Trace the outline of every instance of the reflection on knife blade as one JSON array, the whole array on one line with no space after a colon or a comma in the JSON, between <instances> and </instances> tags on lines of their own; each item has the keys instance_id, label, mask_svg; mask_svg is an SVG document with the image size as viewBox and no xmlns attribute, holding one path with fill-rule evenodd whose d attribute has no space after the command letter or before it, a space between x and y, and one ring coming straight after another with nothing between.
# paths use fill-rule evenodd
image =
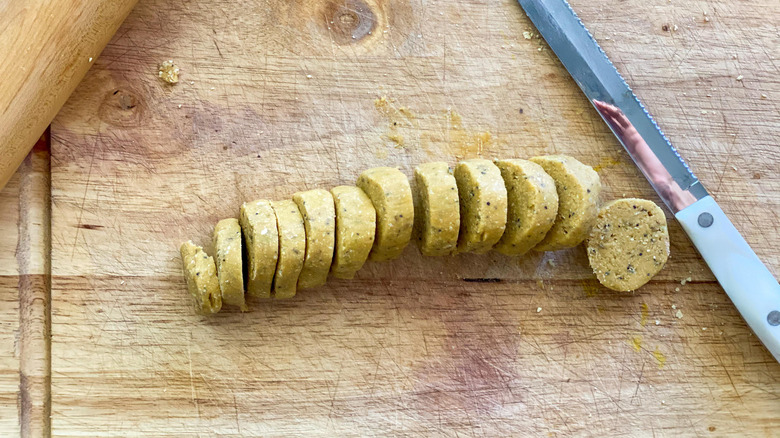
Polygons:
<instances>
[{"instance_id":1,"label":"reflection on knife blade","mask_svg":"<svg viewBox=\"0 0 780 438\"><path fill-rule=\"evenodd\" d=\"M688 191L683 190L667 170L634 126L621 110L615 106L593 98L592 102L597 110L610 126L634 160L662 197L673 206L675 210L681 210L696 201L696 197Z\"/></svg>"}]
</instances>

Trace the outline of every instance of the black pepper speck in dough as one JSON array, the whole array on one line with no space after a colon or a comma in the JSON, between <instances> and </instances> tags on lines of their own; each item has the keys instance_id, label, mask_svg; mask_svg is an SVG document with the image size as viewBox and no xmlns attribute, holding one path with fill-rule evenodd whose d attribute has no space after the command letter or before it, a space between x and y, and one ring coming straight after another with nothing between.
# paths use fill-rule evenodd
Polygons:
<instances>
[{"instance_id":1,"label":"black pepper speck in dough","mask_svg":"<svg viewBox=\"0 0 780 438\"><path fill-rule=\"evenodd\" d=\"M183 266L184 274L189 292L195 299L196 312L203 314L217 313L221 309L222 301L220 288L216 273L216 269L214 259L206 254L201 247L195 245L190 240L181 245L180 250Z\"/></svg>"},{"instance_id":2,"label":"black pepper speck in dough","mask_svg":"<svg viewBox=\"0 0 780 438\"><path fill-rule=\"evenodd\" d=\"M540 165L555 181L559 201L559 205L556 219L552 227L541 242L534 249L538 251L554 251L577 246L585 240L591 227L595 221L598 212L601 187L599 175L590 167L571 157L563 155L551 155L531 158L532 161Z\"/></svg>"},{"instance_id":3,"label":"black pepper speck in dough","mask_svg":"<svg viewBox=\"0 0 780 438\"><path fill-rule=\"evenodd\" d=\"M293 200L298 206L303 218L306 235L306 247L303 267L299 276L297 285L298 289L310 288L325 284L329 273L334 252L335 224L334 200L330 192L322 189L317 189L293 194Z\"/></svg>"},{"instance_id":4,"label":"black pepper speck in dough","mask_svg":"<svg viewBox=\"0 0 780 438\"><path fill-rule=\"evenodd\" d=\"M407 177L397 168L385 167L379 167L364 171L359 177L356 185L364 191L371 201L376 211L376 234L372 250L368 258L373 261L387 261L399 257L411 239L414 217L414 208L411 190Z\"/></svg>"},{"instance_id":5,"label":"black pepper speck in dough","mask_svg":"<svg viewBox=\"0 0 780 438\"><path fill-rule=\"evenodd\" d=\"M459 194L460 222L460 228L458 240L458 252L472 252L480 254L487 252L498 242L505 230L507 218L507 191L499 168L489 160L481 159L473 159L459 162L455 168L454 172Z\"/></svg>"},{"instance_id":6,"label":"black pepper speck in dough","mask_svg":"<svg viewBox=\"0 0 780 438\"><path fill-rule=\"evenodd\" d=\"M503 254L518 256L526 253L543 239L554 223L557 213L559 201L554 180L537 164L530 161L519 159L507 159L494 162L499 168L507 189L508 199L508 210L506 230L498 243L494 248Z\"/></svg>"},{"instance_id":7,"label":"black pepper speck in dough","mask_svg":"<svg viewBox=\"0 0 780 438\"><path fill-rule=\"evenodd\" d=\"M605 287L619 291L632 291L642 286L661 270L669 256L669 238L665 214L661 208L651 201L640 199L619 199L608 203L601 209L593 227L590 232L587 243L587 252L590 264L596 277Z\"/></svg>"},{"instance_id":8,"label":"black pepper speck in dough","mask_svg":"<svg viewBox=\"0 0 780 438\"><path fill-rule=\"evenodd\" d=\"M306 244L305 229L302 216L296 204L291 200L270 202L276 216L279 236L279 254L273 286L274 298L281 299L292 298L296 293L298 279L303 266Z\"/></svg>"},{"instance_id":9,"label":"black pepper speck in dough","mask_svg":"<svg viewBox=\"0 0 780 438\"><path fill-rule=\"evenodd\" d=\"M238 220L234 218L220 220L215 227L213 239L216 261L216 267L223 303L239 307L243 311L247 310L244 294L242 251L242 238L240 225Z\"/></svg>"}]
</instances>

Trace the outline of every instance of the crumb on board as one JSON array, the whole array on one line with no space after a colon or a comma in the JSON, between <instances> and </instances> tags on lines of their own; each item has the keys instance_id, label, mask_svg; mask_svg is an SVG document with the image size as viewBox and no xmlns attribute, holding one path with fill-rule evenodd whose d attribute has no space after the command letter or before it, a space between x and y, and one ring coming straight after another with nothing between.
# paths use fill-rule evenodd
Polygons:
<instances>
[{"instance_id":1,"label":"crumb on board","mask_svg":"<svg viewBox=\"0 0 780 438\"><path fill-rule=\"evenodd\" d=\"M158 77L164 81L170 84L174 84L178 83L179 79L179 74L180 70L178 66L176 66L173 60L168 60L161 63L158 69Z\"/></svg>"},{"instance_id":2,"label":"crumb on board","mask_svg":"<svg viewBox=\"0 0 780 438\"><path fill-rule=\"evenodd\" d=\"M742 75L738 75L736 78L737 81L742 81L744 78L744 76Z\"/></svg>"},{"instance_id":3,"label":"crumb on board","mask_svg":"<svg viewBox=\"0 0 780 438\"><path fill-rule=\"evenodd\" d=\"M690 276L686 278L682 280L681 280L680 284L683 285L692 281L692 279Z\"/></svg>"},{"instance_id":4,"label":"crumb on board","mask_svg":"<svg viewBox=\"0 0 780 438\"><path fill-rule=\"evenodd\" d=\"M684 316L683 315L682 311L678 309L676 313L675 312L675 317L679 319L680 319Z\"/></svg>"},{"instance_id":5,"label":"crumb on board","mask_svg":"<svg viewBox=\"0 0 780 438\"><path fill-rule=\"evenodd\" d=\"M548 259L547 262L548 265L553 268L556 267L556 264L554 260L552 259Z\"/></svg>"},{"instance_id":6,"label":"crumb on board","mask_svg":"<svg viewBox=\"0 0 780 438\"><path fill-rule=\"evenodd\" d=\"M763 93L760 96L761 99L764 100L768 99L768 95Z\"/></svg>"},{"instance_id":7,"label":"crumb on board","mask_svg":"<svg viewBox=\"0 0 780 438\"><path fill-rule=\"evenodd\" d=\"M676 292L680 292L680 288L679 287L675 287L674 291Z\"/></svg>"},{"instance_id":8,"label":"crumb on board","mask_svg":"<svg viewBox=\"0 0 780 438\"><path fill-rule=\"evenodd\" d=\"M539 313L542 311L542 307L537 307L536 312Z\"/></svg>"},{"instance_id":9,"label":"crumb on board","mask_svg":"<svg viewBox=\"0 0 780 438\"><path fill-rule=\"evenodd\" d=\"M524 39L529 40L531 40L533 37L533 33L530 31L524 31L523 34Z\"/></svg>"},{"instance_id":10,"label":"crumb on board","mask_svg":"<svg viewBox=\"0 0 780 438\"><path fill-rule=\"evenodd\" d=\"M661 321L660 323L660 320L655 320L655 324L656 326L660 325Z\"/></svg>"}]
</instances>

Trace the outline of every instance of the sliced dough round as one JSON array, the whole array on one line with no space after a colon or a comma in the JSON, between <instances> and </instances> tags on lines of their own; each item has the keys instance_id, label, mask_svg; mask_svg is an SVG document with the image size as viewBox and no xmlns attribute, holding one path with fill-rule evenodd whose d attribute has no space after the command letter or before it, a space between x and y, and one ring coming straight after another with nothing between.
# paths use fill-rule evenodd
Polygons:
<instances>
[{"instance_id":1,"label":"sliced dough round","mask_svg":"<svg viewBox=\"0 0 780 438\"><path fill-rule=\"evenodd\" d=\"M184 274L189 292L195 299L196 312L204 314L217 313L221 308L222 304L222 300L219 282L217 278L214 259L206 254L201 247L197 246L191 241L187 241L181 245L180 250L183 266Z\"/></svg>"},{"instance_id":2,"label":"sliced dough round","mask_svg":"<svg viewBox=\"0 0 780 438\"><path fill-rule=\"evenodd\" d=\"M359 177L356 185L364 191L371 201L376 211L376 234L373 247L369 257L373 261L382 261L391 260L399 257L410 240L413 227L414 215L414 208L411 190L407 177L396 168L386 167L379 167L364 171Z\"/></svg>"},{"instance_id":3,"label":"sliced dough round","mask_svg":"<svg viewBox=\"0 0 780 438\"><path fill-rule=\"evenodd\" d=\"M272 201L271 205L276 216L279 239L279 255L274 278L274 298L280 299L291 298L295 295L298 278L302 269L305 255L306 241L305 229L303 219L297 206L291 199L281 201Z\"/></svg>"},{"instance_id":4,"label":"sliced dough round","mask_svg":"<svg viewBox=\"0 0 780 438\"><path fill-rule=\"evenodd\" d=\"M608 203L600 210L596 222L589 234L587 245L587 252L590 265L599 282L608 288L619 291L632 291L642 286L661 270L668 258L670 250L666 218L662 209L652 201L640 199L619 199Z\"/></svg>"},{"instance_id":5,"label":"sliced dough round","mask_svg":"<svg viewBox=\"0 0 780 438\"><path fill-rule=\"evenodd\" d=\"M362 267L368 257L374 242L376 223L376 211L370 199L360 188L352 186L339 186L330 190L334 200L336 220L335 237L335 248L331 272L334 277L344 279L352 279L357 271Z\"/></svg>"},{"instance_id":6,"label":"sliced dough round","mask_svg":"<svg viewBox=\"0 0 780 438\"><path fill-rule=\"evenodd\" d=\"M426 256L440 256L453 254L456 250L460 223L459 201L456 181L447 163L443 162L434 162L420 165L415 170L415 188L417 204L415 208L415 220L421 253Z\"/></svg>"},{"instance_id":7,"label":"sliced dough round","mask_svg":"<svg viewBox=\"0 0 780 438\"><path fill-rule=\"evenodd\" d=\"M505 230L507 218L507 191L499 169L491 161L482 159L474 159L459 162L454 171L459 195L460 223L460 231L458 241L458 252L486 253L498 242Z\"/></svg>"},{"instance_id":8,"label":"sliced dough round","mask_svg":"<svg viewBox=\"0 0 780 438\"><path fill-rule=\"evenodd\" d=\"M216 258L216 270L220 287L223 303L239 307L243 311L247 310L244 294L241 229L238 220L234 218L228 218L218 222L214 230L213 241Z\"/></svg>"},{"instance_id":9,"label":"sliced dough round","mask_svg":"<svg viewBox=\"0 0 780 438\"><path fill-rule=\"evenodd\" d=\"M558 198L555 183L542 167L533 162L520 159L496 160L495 165L500 169L507 191L508 203L507 224L505 232L494 248L503 254L518 256L524 254L539 243L543 239L554 223L558 208Z\"/></svg>"},{"instance_id":10,"label":"sliced dough round","mask_svg":"<svg viewBox=\"0 0 780 438\"><path fill-rule=\"evenodd\" d=\"M553 155L531 158L532 161L540 165L555 181L559 202L557 216L554 224L545 237L534 249L538 251L553 251L577 246L584 241L598 214L599 198L601 187L599 176L592 168L571 157L563 155Z\"/></svg>"},{"instance_id":11,"label":"sliced dough round","mask_svg":"<svg viewBox=\"0 0 780 438\"><path fill-rule=\"evenodd\" d=\"M301 289L319 286L325 284L330 269L334 251L335 225L335 214L333 197L330 192L320 189L310 190L310 191L295 193L292 198L298 207L302 215L306 234L306 245L304 263L298 281L297 288Z\"/></svg>"},{"instance_id":12,"label":"sliced dough round","mask_svg":"<svg viewBox=\"0 0 780 438\"><path fill-rule=\"evenodd\" d=\"M270 298L274 276L278 260L279 240L276 218L270 201L264 200L257 200L243 204L240 210L240 222L244 237L247 256L247 293L251 296L261 298Z\"/></svg>"}]
</instances>

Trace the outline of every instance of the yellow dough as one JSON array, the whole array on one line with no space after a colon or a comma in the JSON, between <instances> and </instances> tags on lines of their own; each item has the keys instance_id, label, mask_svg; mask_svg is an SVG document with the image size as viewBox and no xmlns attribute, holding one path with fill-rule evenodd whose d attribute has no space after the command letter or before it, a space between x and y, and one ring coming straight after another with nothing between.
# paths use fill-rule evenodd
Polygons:
<instances>
[{"instance_id":1,"label":"yellow dough","mask_svg":"<svg viewBox=\"0 0 780 438\"><path fill-rule=\"evenodd\" d=\"M279 239L276 218L270 201L264 200L257 200L252 202L244 203L240 210L240 222L244 237L247 255L247 293L251 296L262 298L270 298L271 294L273 281L278 259Z\"/></svg>"},{"instance_id":2,"label":"yellow dough","mask_svg":"<svg viewBox=\"0 0 780 438\"><path fill-rule=\"evenodd\" d=\"M507 224L505 232L494 248L503 254L518 256L524 254L539 243L545 236L554 223L558 208L558 198L555 183L542 167L530 161L519 159L498 160L495 163L500 170L507 190L508 204Z\"/></svg>"},{"instance_id":3,"label":"yellow dough","mask_svg":"<svg viewBox=\"0 0 780 438\"><path fill-rule=\"evenodd\" d=\"M278 299L292 298L295 294L298 278L303 266L306 244L305 229L303 219L297 206L292 200L270 202L276 216L279 236L279 254L274 281L274 297Z\"/></svg>"},{"instance_id":4,"label":"yellow dough","mask_svg":"<svg viewBox=\"0 0 780 438\"><path fill-rule=\"evenodd\" d=\"M532 161L538 164L552 177L555 182L559 200L559 206L555 222L545 237L534 249L538 251L553 251L577 246L585 240L591 227L595 221L598 212L601 187L599 176L592 168L571 157L563 155L553 155L531 158Z\"/></svg>"},{"instance_id":5,"label":"yellow dough","mask_svg":"<svg viewBox=\"0 0 780 438\"><path fill-rule=\"evenodd\" d=\"M456 250L460 224L460 215L457 183L447 163L443 162L434 162L420 165L415 170L415 188L417 204L415 211L415 218L421 253L427 256L439 256L453 254Z\"/></svg>"},{"instance_id":6,"label":"yellow dough","mask_svg":"<svg viewBox=\"0 0 780 438\"><path fill-rule=\"evenodd\" d=\"M460 222L460 231L458 241L458 252L486 253L498 242L505 230L507 218L507 193L501 173L497 166L488 160L480 159L474 159L459 162L454 172L459 194Z\"/></svg>"},{"instance_id":7,"label":"yellow dough","mask_svg":"<svg viewBox=\"0 0 780 438\"><path fill-rule=\"evenodd\" d=\"M180 250L183 266L184 273L189 293L195 298L196 304L196 311L203 314L216 313L221 309L222 301L219 283L217 277L214 259L203 251L201 247L195 245L190 240L181 245Z\"/></svg>"},{"instance_id":8,"label":"yellow dough","mask_svg":"<svg viewBox=\"0 0 780 438\"><path fill-rule=\"evenodd\" d=\"M376 213L373 205L368 197L360 188L352 186L339 186L330 190L334 200L336 215L335 250L331 270L333 277L347 279L353 278L356 272L361 268L368 257L374 242L376 222Z\"/></svg>"},{"instance_id":9,"label":"yellow dough","mask_svg":"<svg viewBox=\"0 0 780 438\"><path fill-rule=\"evenodd\" d=\"M389 167L379 167L364 171L359 177L356 185L364 191L371 201L376 211L376 233L373 247L369 257L373 261L382 261L391 260L399 257L410 240L413 227L414 215L414 208L411 190L407 177L398 169Z\"/></svg>"},{"instance_id":10,"label":"yellow dough","mask_svg":"<svg viewBox=\"0 0 780 438\"><path fill-rule=\"evenodd\" d=\"M320 189L293 194L293 199L302 214L306 236L306 246L303 267L299 277L297 287L301 289L319 286L325 284L329 273L334 252L335 224L334 200L330 192Z\"/></svg>"},{"instance_id":11,"label":"yellow dough","mask_svg":"<svg viewBox=\"0 0 780 438\"><path fill-rule=\"evenodd\" d=\"M665 215L662 209L651 201L640 199L619 199L608 203L601 209L594 225L589 234L587 245L587 252L590 264L599 281L608 288L619 291L632 291L642 286L661 270L669 256L669 237Z\"/></svg>"},{"instance_id":12,"label":"yellow dough","mask_svg":"<svg viewBox=\"0 0 780 438\"><path fill-rule=\"evenodd\" d=\"M214 230L213 242L216 255L216 269L223 303L239 307L243 311L247 310L244 294L242 254L242 236L238 219L230 218L218 222Z\"/></svg>"}]
</instances>

